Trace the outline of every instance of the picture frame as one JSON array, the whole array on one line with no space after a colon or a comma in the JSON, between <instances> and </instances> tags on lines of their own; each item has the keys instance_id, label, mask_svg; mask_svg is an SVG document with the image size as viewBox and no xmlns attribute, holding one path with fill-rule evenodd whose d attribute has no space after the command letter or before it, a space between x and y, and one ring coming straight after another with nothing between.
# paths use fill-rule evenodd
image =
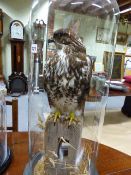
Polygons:
<instances>
[{"instance_id":1,"label":"picture frame","mask_svg":"<svg viewBox=\"0 0 131 175\"><path fill-rule=\"evenodd\" d=\"M128 36L127 43L127 47L131 48L131 34L129 35Z\"/></svg>"},{"instance_id":2,"label":"picture frame","mask_svg":"<svg viewBox=\"0 0 131 175\"><path fill-rule=\"evenodd\" d=\"M124 69L125 57L125 53L117 52L115 52L114 59L113 68L112 73L112 77L110 78L115 79L123 79L124 75Z\"/></svg>"},{"instance_id":3,"label":"picture frame","mask_svg":"<svg viewBox=\"0 0 131 175\"><path fill-rule=\"evenodd\" d=\"M125 59L125 63L124 70L125 68L124 72L124 75L127 76L131 76L131 57L127 57L126 55Z\"/></svg>"},{"instance_id":4,"label":"picture frame","mask_svg":"<svg viewBox=\"0 0 131 175\"><path fill-rule=\"evenodd\" d=\"M112 58L112 52L104 51L103 58L104 71L107 76L111 76L111 71L110 67L111 67L113 63Z\"/></svg>"},{"instance_id":5,"label":"picture frame","mask_svg":"<svg viewBox=\"0 0 131 175\"><path fill-rule=\"evenodd\" d=\"M97 27L96 38L96 42L99 43L108 44L109 42L109 29L105 28L103 28Z\"/></svg>"},{"instance_id":6,"label":"picture frame","mask_svg":"<svg viewBox=\"0 0 131 175\"><path fill-rule=\"evenodd\" d=\"M118 32L117 37L117 42L116 43L120 45L126 45L128 37L128 35L124 33Z\"/></svg>"},{"instance_id":7,"label":"picture frame","mask_svg":"<svg viewBox=\"0 0 131 175\"><path fill-rule=\"evenodd\" d=\"M131 57L131 47L127 47L126 53L126 57Z\"/></svg>"},{"instance_id":8,"label":"picture frame","mask_svg":"<svg viewBox=\"0 0 131 175\"><path fill-rule=\"evenodd\" d=\"M126 56L127 57L131 57L131 34L128 35L127 43Z\"/></svg>"},{"instance_id":9,"label":"picture frame","mask_svg":"<svg viewBox=\"0 0 131 175\"><path fill-rule=\"evenodd\" d=\"M94 67L94 71L98 73L102 73L104 70L104 65L100 62L95 62Z\"/></svg>"}]
</instances>

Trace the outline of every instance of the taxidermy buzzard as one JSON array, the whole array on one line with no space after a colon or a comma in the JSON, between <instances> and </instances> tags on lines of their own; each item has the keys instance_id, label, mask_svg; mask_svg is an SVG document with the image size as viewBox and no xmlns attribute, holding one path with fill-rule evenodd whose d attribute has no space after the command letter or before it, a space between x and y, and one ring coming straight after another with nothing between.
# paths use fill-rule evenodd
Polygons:
<instances>
[{"instance_id":1,"label":"taxidermy buzzard","mask_svg":"<svg viewBox=\"0 0 131 175\"><path fill-rule=\"evenodd\" d=\"M55 47L55 48L52 52L51 56L47 56L47 58L44 70L44 86L48 96L50 106L51 106L52 111L54 114L54 122L56 122L58 118L65 117L69 119L69 125L74 121L76 121L82 114L83 108L84 110L85 99L87 95L88 94L89 94L90 85L90 81L92 73L92 64L90 58L86 55L86 50L80 38L74 33L69 29L60 29L54 32L53 39L49 41L53 43Z\"/></svg>"}]
</instances>

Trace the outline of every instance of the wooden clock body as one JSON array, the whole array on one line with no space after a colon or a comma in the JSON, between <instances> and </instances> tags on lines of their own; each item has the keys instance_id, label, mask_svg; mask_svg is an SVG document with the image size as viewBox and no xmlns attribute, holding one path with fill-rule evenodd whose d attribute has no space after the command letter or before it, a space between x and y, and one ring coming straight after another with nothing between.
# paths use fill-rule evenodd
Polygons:
<instances>
[{"instance_id":1,"label":"wooden clock body","mask_svg":"<svg viewBox=\"0 0 131 175\"><path fill-rule=\"evenodd\" d=\"M24 28L23 24L19 21L17 20L15 20L11 22L10 27L10 34L11 50L11 59L12 61L11 60L12 66L12 72L23 72L24 66Z\"/></svg>"},{"instance_id":2,"label":"wooden clock body","mask_svg":"<svg viewBox=\"0 0 131 175\"><path fill-rule=\"evenodd\" d=\"M0 11L0 80L4 79L3 78L3 73L2 60L2 47L1 40L3 33L3 13L1 8Z\"/></svg>"}]
</instances>

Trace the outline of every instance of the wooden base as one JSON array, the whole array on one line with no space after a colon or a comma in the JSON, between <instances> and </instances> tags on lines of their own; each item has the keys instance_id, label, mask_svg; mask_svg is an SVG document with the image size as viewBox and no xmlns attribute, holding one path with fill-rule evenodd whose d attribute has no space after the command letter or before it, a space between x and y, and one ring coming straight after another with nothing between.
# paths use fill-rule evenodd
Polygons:
<instances>
[{"instance_id":1,"label":"wooden base","mask_svg":"<svg viewBox=\"0 0 131 175\"><path fill-rule=\"evenodd\" d=\"M7 147L7 154L5 159L2 163L1 161L0 168L0 174L1 174L7 169L11 162L12 156L11 152L9 147ZM1 154L4 154L3 149ZM0 149L2 147L2 145L0 145ZM0 150L0 151L1 151L2 150Z\"/></svg>"},{"instance_id":2,"label":"wooden base","mask_svg":"<svg viewBox=\"0 0 131 175\"><path fill-rule=\"evenodd\" d=\"M55 118L51 117L47 120L45 127L45 131L44 148L45 155L43 160L42 160L37 164L43 164L44 169L42 170L45 171L41 174L52 174L50 175L56 174L63 175L67 175L71 173L77 175L79 171L78 168L76 170L76 160L79 148L81 143L82 123L81 121L73 123L69 126L69 121L62 121L62 119L57 120L54 124L54 119Z\"/></svg>"},{"instance_id":3,"label":"wooden base","mask_svg":"<svg viewBox=\"0 0 131 175\"><path fill-rule=\"evenodd\" d=\"M46 132L45 141L45 151L48 155L49 151L53 151L57 154L58 154L60 159L66 159L64 160L69 163L73 163L76 157L76 149L77 151L80 144L80 141L82 129L82 123L77 123L73 124L73 122L69 127L68 124L70 122L63 121L65 122L59 121L61 120L57 121L54 125L54 120L53 118L49 120L46 123L45 134ZM60 139L62 138L69 143L69 144L68 147L66 143L64 146L64 142ZM61 156L64 156L64 157L61 158ZM64 151L66 152L68 153L64 153ZM71 146L69 146L69 145L73 145ZM67 150L67 151L65 150L66 148ZM66 154L65 157L64 154L65 154ZM62 151L61 153L59 152ZM63 155L61 155L62 153Z\"/></svg>"}]
</instances>

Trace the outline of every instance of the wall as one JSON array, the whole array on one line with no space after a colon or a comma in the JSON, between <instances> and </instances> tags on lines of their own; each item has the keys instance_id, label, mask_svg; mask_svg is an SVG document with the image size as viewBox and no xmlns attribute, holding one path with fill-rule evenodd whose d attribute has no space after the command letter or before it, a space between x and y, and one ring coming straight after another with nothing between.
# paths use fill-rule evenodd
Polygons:
<instances>
[{"instance_id":1,"label":"wall","mask_svg":"<svg viewBox=\"0 0 131 175\"><path fill-rule=\"evenodd\" d=\"M8 79L8 77L11 73L11 53L9 37L9 25L11 21L17 19L23 22L24 25L27 30L27 24L28 24L31 2L33 0L22 0L22 2L19 0L0 0L0 8L2 8L5 13L4 18L4 34L2 39L3 53L3 69L6 79ZM98 62L102 62L103 56L103 52L106 51L111 51L112 49L108 44L98 43L96 43L96 27L103 27L107 28L111 27L110 29L110 33L112 33L113 29L112 25L109 21L108 19L105 21L100 20L95 17L90 17L87 19L85 19L84 15L81 15L80 20L80 27L79 32L83 38L84 41L83 41L86 46L87 50L87 54L95 56L97 56L97 60ZM39 10L36 10L37 6L34 8L35 12L31 19L35 20L36 18L43 19L46 24L47 22L48 4L47 0L43 1L45 2L44 4L39 6ZM62 24L65 28L70 22L70 17L69 17L65 14L60 14L56 11L55 17L55 21L54 30L55 30L59 28ZM29 53L30 51L29 46L27 40L28 40L27 33L25 39L26 40L25 44L24 59L24 70L25 74L28 74L29 68L29 64L30 58ZM125 52L126 46L116 45L116 52ZM131 33L131 24L128 29L128 33ZM120 31L122 31L123 33L124 28L121 24ZM71 18L75 18L70 12L70 14Z\"/></svg>"},{"instance_id":2,"label":"wall","mask_svg":"<svg viewBox=\"0 0 131 175\"><path fill-rule=\"evenodd\" d=\"M47 24L48 9L49 1L47 0L42 1L44 0L40 0L38 4L36 2L36 4L33 9L32 11L33 11L31 18L33 23L36 19L43 20L44 20L44 23Z\"/></svg>"},{"instance_id":3,"label":"wall","mask_svg":"<svg viewBox=\"0 0 131 175\"><path fill-rule=\"evenodd\" d=\"M112 45L101 43L96 42L97 28L97 27L102 28L108 29L108 34L107 32L106 37L110 40L111 40L113 31L114 30L114 26L112 22L112 21L109 20L108 15L107 18L105 20L94 16L88 16L88 18L84 15L78 15L74 13L72 13L61 11L56 10L55 13L55 18L54 31L63 27L64 28L69 28L67 27L73 28L73 29L79 36L83 38L83 42L86 48L87 54L92 56L96 56L97 58L96 62L103 62L103 57L104 51L107 51L112 52ZM72 21L76 21L76 23L72 24ZM109 27L110 25L110 29Z\"/></svg>"},{"instance_id":4,"label":"wall","mask_svg":"<svg viewBox=\"0 0 131 175\"><path fill-rule=\"evenodd\" d=\"M129 25L120 23L119 24L118 32L123 33L130 35L131 35L131 24L127 24ZM127 48L126 43L125 45L121 45L117 44L116 47L116 52L118 52L125 53Z\"/></svg>"},{"instance_id":5,"label":"wall","mask_svg":"<svg viewBox=\"0 0 131 175\"><path fill-rule=\"evenodd\" d=\"M4 28L3 33L4 33L2 37L2 57L3 69L3 73L7 81L9 75L11 74L11 51L9 39L9 25L12 20L8 15L4 14L4 20L3 18Z\"/></svg>"},{"instance_id":6,"label":"wall","mask_svg":"<svg viewBox=\"0 0 131 175\"><path fill-rule=\"evenodd\" d=\"M23 1L19 0L0 0L0 7L8 16L14 20L17 19L21 20L21 22L25 25L27 25L28 21L28 18L31 6L31 1L33 0L21 0Z\"/></svg>"},{"instance_id":7,"label":"wall","mask_svg":"<svg viewBox=\"0 0 131 175\"><path fill-rule=\"evenodd\" d=\"M74 13L72 13L61 11L56 10L55 13L55 18L54 31L59 29L62 28L69 28L67 27L73 28L73 29L77 34L83 38L83 42L86 47L87 54L97 57L96 62L98 66L96 67L99 69L103 69L102 65L100 68L101 63L103 63L103 59L104 51L112 52L112 46L111 46L108 44L100 43L96 42L97 31L97 27L101 28L110 29L107 34L111 40L112 37L111 36L113 32L113 27L114 27L112 23L108 18L108 17L104 20L105 19L100 19L96 17L90 16L89 15L87 19L84 15L78 15ZM118 30L118 32L123 33L128 35L130 34L131 36L131 24L127 24L119 23ZM116 44L115 52L126 53L127 48L127 44L125 42L125 45ZM71 26L71 21L75 21L76 19L77 23L78 24L74 24L74 26ZM128 67L131 65L127 65Z\"/></svg>"}]
</instances>

